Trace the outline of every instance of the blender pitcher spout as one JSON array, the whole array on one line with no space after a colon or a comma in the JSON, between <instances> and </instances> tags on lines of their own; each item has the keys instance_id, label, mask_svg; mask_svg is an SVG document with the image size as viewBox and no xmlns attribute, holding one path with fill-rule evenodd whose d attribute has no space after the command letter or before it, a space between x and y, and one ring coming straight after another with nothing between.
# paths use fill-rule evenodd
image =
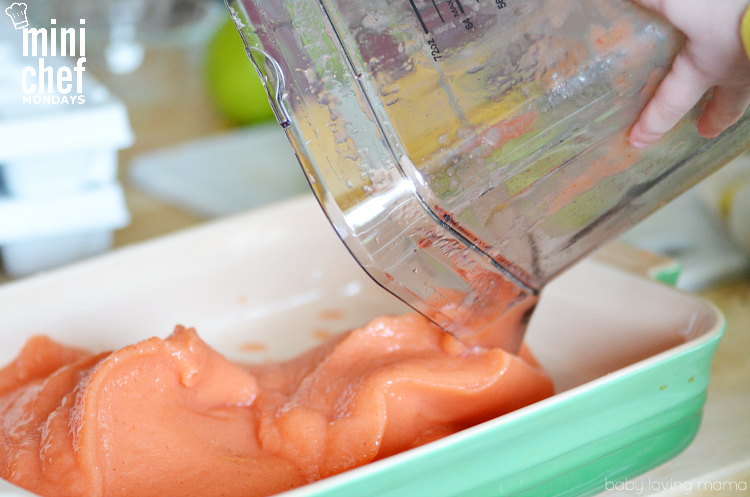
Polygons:
<instances>
[{"instance_id":1,"label":"blender pitcher spout","mask_svg":"<svg viewBox=\"0 0 750 497\"><path fill-rule=\"evenodd\" d=\"M232 19L240 34L246 53L259 75L268 95L271 108L278 123L285 129L291 125L291 117L284 105L284 99L287 95L286 88L286 78L279 62L259 46L249 43L246 30L248 26L238 12L239 0L225 0L225 4L230 12Z\"/></svg>"},{"instance_id":2,"label":"blender pitcher spout","mask_svg":"<svg viewBox=\"0 0 750 497\"><path fill-rule=\"evenodd\" d=\"M284 105L283 101L286 95L285 89L286 83L285 77L280 65L276 60L263 50L258 48L246 45L246 52L250 60L252 60L259 74L269 96L269 100L273 112L278 122L284 129L291 125L291 118Z\"/></svg>"}]
</instances>

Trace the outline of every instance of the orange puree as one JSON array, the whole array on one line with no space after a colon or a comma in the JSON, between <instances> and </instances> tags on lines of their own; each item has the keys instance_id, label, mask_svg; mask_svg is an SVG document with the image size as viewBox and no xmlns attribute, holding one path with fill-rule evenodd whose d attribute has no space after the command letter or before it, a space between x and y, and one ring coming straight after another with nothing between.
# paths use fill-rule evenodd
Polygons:
<instances>
[{"instance_id":1,"label":"orange puree","mask_svg":"<svg viewBox=\"0 0 750 497\"><path fill-rule=\"evenodd\" d=\"M96 355L59 345L44 337L31 338L14 362L0 371L0 473L3 478L44 496L254 496L275 494L428 442L550 396L553 392L551 381L525 348L518 357L498 349L468 348L418 315L378 318L365 327L334 338L314 350L288 362L244 367L231 363L200 340L194 330L178 327L168 339L153 338L114 352Z\"/></svg>"}]
</instances>

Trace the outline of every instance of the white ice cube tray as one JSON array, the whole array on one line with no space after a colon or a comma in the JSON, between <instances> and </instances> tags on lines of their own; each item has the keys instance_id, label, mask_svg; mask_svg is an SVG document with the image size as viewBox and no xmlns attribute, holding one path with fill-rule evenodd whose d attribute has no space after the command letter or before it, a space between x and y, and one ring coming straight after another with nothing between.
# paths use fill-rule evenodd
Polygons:
<instances>
[{"instance_id":1,"label":"white ice cube tray","mask_svg":"<svg viewBox=\"0 0 750 497\"><path fill-rule=\"evenodd\" d=\"M39 63L36 57L22 57L21 34L2 24L0 28L0 251L5 272L12 276L21 276L100 252L110 247L113 231L128 224L129 218L122 189L117 182L117 150L131 146L134 139L129 123L126 108L86 71L83 75L84 104L42 104L24 103L21 79L22 68ZM45 57L46 66L76 65L71 60L58 57Z\"/></svg>"}]
</instances>

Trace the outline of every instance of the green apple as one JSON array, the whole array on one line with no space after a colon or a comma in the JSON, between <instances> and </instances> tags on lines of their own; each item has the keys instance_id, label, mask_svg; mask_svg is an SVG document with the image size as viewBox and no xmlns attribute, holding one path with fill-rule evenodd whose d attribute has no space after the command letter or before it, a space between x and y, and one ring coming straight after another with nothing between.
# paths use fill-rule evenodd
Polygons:
<instances>
[{"instance_id":1,"label":"green apple","mask_svg":"<svg viewBox=\"0 0 750 497\"><path fill-rule=\"evenodd\" d=\"M243 125L274 118L265 89L254 66L247 56L240 35L230 18L217 32L210 42L207 50L205 63L208 88L211 96L224 116L235 124Z\"/></svg>"}]
</instances>

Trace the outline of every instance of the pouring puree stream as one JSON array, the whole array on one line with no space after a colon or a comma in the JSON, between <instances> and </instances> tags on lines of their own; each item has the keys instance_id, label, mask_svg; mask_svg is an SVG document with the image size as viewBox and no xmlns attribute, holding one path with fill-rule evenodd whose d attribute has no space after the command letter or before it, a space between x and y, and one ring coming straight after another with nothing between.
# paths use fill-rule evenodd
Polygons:
<instances>
[{"instance_id":1,"label":"pouring puree stream","mask_svg":"<svg viewBox=\"0 0 750 497\"><path fill-rule=\"evenodd\" d=\"M180 326L166 339L152 338L118 350L97 355L58 344L41 335L30 339L15 361L0 371L0 476L41 496L264 496L294 488L438 439L553 395L552 381L524 347L517 357L502 350L466 346L417 314L380 318L359 329L341 335L288 362L246 366L234 364L205 344L193 330Z\"/></svg>"}]
</instances>

